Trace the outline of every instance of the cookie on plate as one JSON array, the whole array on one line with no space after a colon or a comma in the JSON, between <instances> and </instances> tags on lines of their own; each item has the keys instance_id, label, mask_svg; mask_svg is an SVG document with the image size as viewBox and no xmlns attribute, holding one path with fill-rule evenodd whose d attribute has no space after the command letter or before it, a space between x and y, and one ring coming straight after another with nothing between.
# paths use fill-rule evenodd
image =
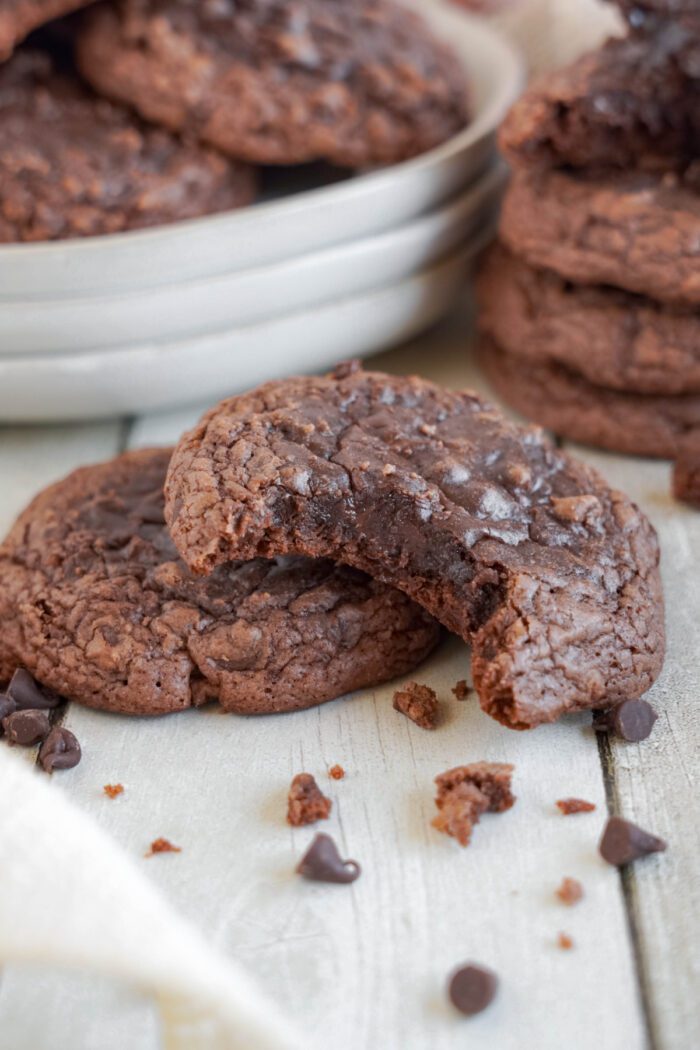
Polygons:
<instances>
[{"instance_id":1,"label":"cookie on plate","mask_svg":"<svg viewBox=\"0 0 700 1050\"><path fill-rule=\"evenodd\" d=\"M561 172L520 169L514 174L503 204L499 235L513 253L537 267L553 270L566 279L579 283L608 284L667 302L691 305L700 304L700 195L687 180L634 172L617 174L614 179Z\"/></svg>"},{"instance_id":2,"label":"cookie on plate","mask_svg":"<svg viewBox=\"0 0 700 1050\"><path fill-rule=\"evenodd\" d=\"M191 135L234 157L261 164L292 164L321 160L352 168L390 164L426 151L458 133L468 122L467 86L459 61L448 48L434 40L423 20L392 0L179 0L126 0L101 6L90 12L78 42L78 60L83 73L99 92L132 105L146 118Z\"/></svg>"},{"instance_id":3,"label":"cookie on plate","mask_svg":"<svg viewBox=\"0 0 700 1050\"><path fill-rule=\"evenodd\" d=\"M166 484L166 517L179 552L195 572L209 574L229 559L294 553L337 558L405 591L452 631L471 643L474 682L484 710L509 727L523 729L581 708L606 706L644 692L656 678L663 660L664 636L656 535L644 516L623 494L611 490L596 472L556 449L539 428L518 428L472 392L452 392L415 377L395 377L346 367L325 378L289 378L229 399L212 409L175 449Z\"/></svg>"},{"instance_id":4,"label":"cookie on plate","mask_svg":"<svg viewBox=\"0 0 700 1050\"><path fill-rule=\"evenodd\" d=\"M524 415L564 437L583 443L627 454L674 459L685 435L700 428L700 393L671 396L630 393L595 385L580 375L555 362L538 362L507 353L489 341L482 343L479 353L480 363L493 387L505 401Z\"/></svg>"},{"instance_id":5,"label":"cookie on plate","mask_svg":"<svg viewBox=\"0 0 700 1050\"><path fill-rule=\"evenodd\" d=\"M634 34L622 39L611 39L601 48L583 56L568 67L546 74L533 84L511 109L500 131L500 146L514 166L528 165L596 170L629 169L668 172L672 167L682 171L700 152L700 36L670 21L649 37Z\"/></svg>"},{"instance_id":6,"label":"cookie on plate","mask_svg":"<svg viewBox=\"0 0 700 1050\"><path fill-rule=\"evenodd\" d=\"M52 20L61 17L88 5L93 0L2 0L0 11L0 61L10 56L16 46L34 30Z\"/></svg>"},{"instance_id":7,"label":"cookie on plate","mask_svg":"<svg viewBox=\"0 0 700 1050\"><path fill-rule=\"evenodd\" d=\"M162 487L171 450L130 452L110 462L78 470L37 497L18 519L0 551L0 672L6 679L14 666L25 666L41 683L68 698L101 709L141 714L162 714L217 699L225 710L248 714L298 710L412 670L435 646L440 632L434 620L402 594L348 567L297 557L224 565L206 579L194 578L179 559L164 524Z\"/></svg>"},{"instance_id":8,"label":"cookie on plate","mask_svg":"<svg viewBox=\"0 0 700 1050\"><path fill-rule=\"evenodd\" d=\"M41 51L20 51L0 69L0 243L47 240L96 235L141 228L226 210L250 203L254 196L253 169L232 162L203 147L186 145L168 131L148 126L126 110L94 95L69 74L56 69L49 55Z\"/></svg>"},{"instance_id":9,"label":"cookie on plate","mask_svg":"<svg viewBox=\"0 0 700 1050\"><path fill-rule=\"evenodd\" d=\"M637 295L607 287L572 284L552 272L530 267L497 243L483 257L477 280L480 330L490 336L503 351L534 363L559 363L596 385L629 392L667 395L700 392L700 310L689 308L674 308Z\"/></svg>"}]
</instances>

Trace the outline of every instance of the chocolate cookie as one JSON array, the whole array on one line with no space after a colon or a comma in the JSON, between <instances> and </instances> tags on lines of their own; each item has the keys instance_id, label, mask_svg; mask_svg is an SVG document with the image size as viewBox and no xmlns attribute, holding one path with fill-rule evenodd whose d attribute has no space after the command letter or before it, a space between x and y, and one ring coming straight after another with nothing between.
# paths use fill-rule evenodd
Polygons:
<instances>
[{"instance_id":1,"label":"chocolate cookie","mask_svg":"<svg viewBox=\"0 0 700 1050\"><path fill-rule=\"evenodd\" d=\"M626 393L595 385L579 375L554 362L527 361L503 351L490 342L480 347L480 362L494 388L504 400L524 415L561 436L576 441L623 453L673 459L685 434L700 427L700 394L661 396Z\"/></svg>"},{"instance_id":2,"label":"chocolate cookie","mask_svg":"<svg viewBox=\"0 0 700 1050\"><path fill-rule=\"evenodd\" d=\"M300 557L224 565L205 580L194 578L177 556L164 524L162 487L170 450L147 450L126 454L111 462L79 470L41 494L20 517L0 551L0 616L4 671L20 663L62 696L99 708L141 714L165 713L216 699L225 710L247 714L302 709L412 670L438 641L438 624L402 594L351 569Z\"/></svg>"},{"instance_id":3,"label":"chocolate cookie","mask_svg":"<svg viewBox=\"0 0 700 1050\"><path fill-rule=\"evenodd\" d=\"M504 247L496 244L482 260L477 280L480 328L508 353L535 363L560 363L597 385L644 394L675 394L700 391L700 311L662 305L644 297L604 287L571 284L550 271L538 270L517 259Z\"/></svg>"},{"instance_id":4,"label":"chocolate cookie","mask_svg":"<svg viewBox=\"0 0 700 1050\"><path fill-rule=\"evenodd\" d=\"M2 0L0 11L0 60L4 60L11 54L15 47L35 29L54 19L61 17L87 5L93 0Z\"/></svg>"},{"instance_id":5,"label":"chocolate cookie","mask_svg":"<svg viewBox=\"0 0 700 1050\"><path fill-rule=\"evenodd\" d=\"M210 573L229 559L294 552L335 557L405 591L451 630L472 644L474 681L484 710L511 728L527 728L573 710L609 705L624 697L641 695L654 681L663 660L663 626L656 536L646 519L624 495L610 490L597 473L554 448L539 428L517 428L472 392L451 392L414 377L396 377L345 368L328 377L285 379L220 403L176 447L166 483L166 514L176 546L195 572Z\"/></svg>"},{"instance_id":6,"label":"chocolate cookie","mask_svg":"<svg viewBox=\"0 0 700 1050\"><path fill-rule=\"evenodd\" d=\"M35 241L103 234L145 227L238 207L251 201L255 192L252 170L195 145L186 145L166 130L149 127L127 111L95 96L70 75L57 71L48 55L40 51L19 52L0 69L0 242Z\"/></svg>"},{"instance_id":7,"label":"chocolate cookie","mask_svg":"<svg viewBox=\"0 0 700 1050\"><path fill-rule=\"evenodd\" d=\"M675 177L658 177L645 173L621 173L612 180L558 172L521 170L514 175L504 201L500 230L502 239L513 252L533 265L551 270L576 283L608 284L663 301L694 305L700 304L700 195Z\"/></svg>"},{"instance_id":8,"label":"chocolate cookie","mask_svg":"<svg viewBox=\"0 0 700 1050\"><path fill-rule=\"evenodd\" d=\"M94 9L78 42L79 64L85 76L101 93L133 105L143 116L178 131L186 131L234 157L262 164L293 164L321 159L352 168L389 164L422 153L462 130L468 119L467 90L458 58L432 38L423 20L390 0L239 0L126 0Z\"/></svg>"},{"instance_id":9,"label":"chocolate cookie","mask_svg":"<svg viewBox=\"0 0 700 1050\"><path fill-rule=\"evenodd\" d=\"M501 148L514 166L528 165L606 170L635 168L666 172L672 167L681 171L700 154L700 36L671 20L649 36L633 34L626 38L609 40L603 47L580 58L576 63L543 76L514 104L499 133Z\"/></svg>"}]
</instances>

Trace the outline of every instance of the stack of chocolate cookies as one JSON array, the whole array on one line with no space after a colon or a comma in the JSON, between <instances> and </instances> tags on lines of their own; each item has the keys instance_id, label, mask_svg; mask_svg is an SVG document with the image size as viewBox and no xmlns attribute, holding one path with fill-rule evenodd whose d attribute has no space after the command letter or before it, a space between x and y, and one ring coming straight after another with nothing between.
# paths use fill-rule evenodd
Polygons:
<instances>
[{"instance_id":1,"label":"stack of chocolate cookies","mask_svg":"<svg viewBox=\"0 0 700 1050\"><path fill-rule=\"evenodd\" d=\"M497 391L520 412L568 438L627 453L674 458L687 435L700 425L700 9L696 0L620 0L629 33L536 82L513 108L502 129L501 146L514 171L501 216L500 239L483 262L478 285L482 364Z\"/></svg>"}]
</instances>

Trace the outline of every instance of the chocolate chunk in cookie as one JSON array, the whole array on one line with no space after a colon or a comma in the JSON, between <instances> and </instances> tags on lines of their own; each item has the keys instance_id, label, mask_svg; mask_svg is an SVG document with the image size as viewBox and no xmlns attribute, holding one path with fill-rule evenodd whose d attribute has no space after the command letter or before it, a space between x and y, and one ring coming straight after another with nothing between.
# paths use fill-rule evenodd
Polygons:
<instances>
[{"instance_id":1,"label":"chocolate chunk in cookie","mask_svg":"<svg viewBox=\"0 0 700 1050\"><path fill-rule=\"evenodd\" d=\"M516 254L534 266L549 269L571 281L583 284L609 284L665 302L700 305L700 195L685 181L673 176L657 176L646 173L620 173L614 180L554 171L520 170L515 174L505 197L500 227L502 240Z\"/></svg>"},{"instance_id":2,"label":"chocolate chunk in cookie","mask_svg":"<svg viewBox=\"0 0 700 1050\"><path fill-rule=\"evenodd\" d=\"M516 427L473 392L451 392L421 379L355 371L351 375L286 379L220 403L179 443L168 471L166 514L176 546L195 572L207 574L232 557L256 557L291 551L336 557L404 590L472 646L473 680L484 709L509 727L526 728L576 710L642 694L656 678L663 660L664 636L656 534L636 506L621 493L611 490L594 470L556 449L539 429Z\"/></svg>"},{"instance_id":3,"label":"chocolate chunk in cookie","mask_svg":"<svg viewBox=\"0 0 700 1050\"><path fill-rule=\"evenodd\" d=\"M85 76L101 93L131 105L146 118L195 137L236 158L263 164L292 164L320 160L351 168L390 164L424 152L458 133L468 122L467 86L458 60L448 48L434 40L420 16L389 0L236 0L127 0L101 6L92 11L78 42L79 65Z\"/></svg>"},{"instance_id":4,"label":"chocolate chunk in cookie","mask_svg":"<svg viewBox=\"0 0 700 1050\"><path fill-rule=\"evenodd\" d=\"M23 513L0 550L0 617L4 649L47 686L66 697L99 708L142 714L166 713L217 699L226 710L252 714L304 708L412 670L434 646L438 638L437 623L402 594L349 568L298 557L224 565L206 580L194 578L178 557L164 524L162 488L170 450L147 450L126 454L108 463L82 469L42 493Z\"/></svg>"},{"instance_id":5,"label":"chocolate chunk in cookie","mask_svg":"<svg viewBox=\"0 0 700 1050\"><path fill-rule=\"evenodd\" d=\"M61 17L88 5L93 0L2 0L0 7L0 61L8 58L16 46L34 30L52 20Z\"/></svg>"},{"instance_id":6,"label":"chocolate chunk in cookie","mask_svg":"<svg viewBox=\"0 0 700 1050\"><path fill-rule=\"evenodd\" d=\"M531 86L509 112L500 132L500 146L514 166L526 165L601 170L645 169L664 173L674 168L681 172L700 152L700 37L674 21L661 25L654 34L609 40L602 48L585 55L572 65L545 75Z\"/></svg>"},{"instance_id":7,"label":"chocolate chunk in cookie","mask_svg":"<svg viewBox=\"0 0 700 1050\"><path fill-rule=\"evenodd\" d=\"M529 361L503 351L492 342L484 340L479 348L479 361L492 386L502 399L525 416L561 436L577 442L627 454L674 459L688 432L700 428L700 393L674 396L636 394L612 390L592 383L577 373L556 363Z\"/></svg>"},{"instance_id":8,"label":"chocolate chunk in cookie","mask_svg":"<svg viewBox=\"0 0 700 1050\"><path fill-rule=\"evenodd\" d=\"M574 371L594 384L630 393L675 395L700 391L700 309L666 306L648 298L606 287L573 284L550 271L535 268L519 260L502 245L495 245L482 261L477 282L480 329L508 353L527 361L557 363Z\"/></svg>"},{"instance_id":9,"label":"chocolate chunk in cookie","mask_svg":"<svg viewBox=\"0 0 700 1050\"><path fill-rule=\"evenodd\" d=\"M182 142L168 131L150 127L124 109L92 94L70 75L55 69L47 53L22 51L0 69L0 242L34 241L98 235L146 227L235 208L250 203L255 193L252 169L231 162L208 149Z\"/></svg>"}]
</instances>

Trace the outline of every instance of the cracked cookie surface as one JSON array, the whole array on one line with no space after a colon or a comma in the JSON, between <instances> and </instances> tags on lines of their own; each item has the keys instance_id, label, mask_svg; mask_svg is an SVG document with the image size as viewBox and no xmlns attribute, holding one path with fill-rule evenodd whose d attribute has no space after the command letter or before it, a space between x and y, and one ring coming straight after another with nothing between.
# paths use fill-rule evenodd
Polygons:
<instances>
[{"instance_id":1,"label":"cracked cookie surface","mask_svg":"<svg viewBox=\"0 0 700 1050\"><path fill-rule=\"evenodd\" d=\"M282 380L220 403L181 441L173 456L166 485L166 516L177 548L194 571L205 574L230 559L293 552L337 558L403 590L451 630L472 644L473 678L484 710L512 728L527 728L573 710L604 706L644 692L656 678L663 660L664 636L656 535L632 501L610 489L596 472L554 448L539 428L517 428L472 392L451 392L418 378L366 373L350 365L330 376Z\"/></svg>"},{"instance_id":2,"label":"cracked cookie surface","mask_svg":"<svg viewBox=\"0 0 700 1050\"><path fill-rule=\"evenodd\" d=\"M119 5L108 4L91 11L78 41L78 60L83 74L102 93L134 106L146 118L199 138L234 157L261 164L294 164L322 159L350 169L389 164L423 153L459 132L468 122L467 86L459 61L445 46L434 40L421 18L388 0L230 0L127 0Z\"/></svg>"},{"instance_id":3,"label":"cracked cookie surface","mask_svg":"<svg viewBox=\"0 0 700 1050\"><path fill-rule=\"evenodd\" d=\"M371 580L357 570L300 557L224 565L206 579L194 578L178 557L164 524L162 487L171 450L129 452L108 463L82 469L41 493L19 518L0 550L0 681L22 664L44 684L66 697L99 708L139 714L165 713L216 699L225 710L246 714L278 712L304 708L412 670L435 646L440 630L433 619L399 592Z\"/></svg>"},{"instance_id":4,"label":"cracked cookie surface","mask_svg":"<svg viewBox=\"0 0 700 1050\"><path fill-rule=\"evenodd\" d=\"M559 363L597 385L640 394L679 394L700 391L700 310L660 304L650 299L608 287L571 284L554 273L529 266L500 245L493 246L483 260L477 279L480 330L490 336L504 351L526 361Z\"/></svg>"}]
</instances>

